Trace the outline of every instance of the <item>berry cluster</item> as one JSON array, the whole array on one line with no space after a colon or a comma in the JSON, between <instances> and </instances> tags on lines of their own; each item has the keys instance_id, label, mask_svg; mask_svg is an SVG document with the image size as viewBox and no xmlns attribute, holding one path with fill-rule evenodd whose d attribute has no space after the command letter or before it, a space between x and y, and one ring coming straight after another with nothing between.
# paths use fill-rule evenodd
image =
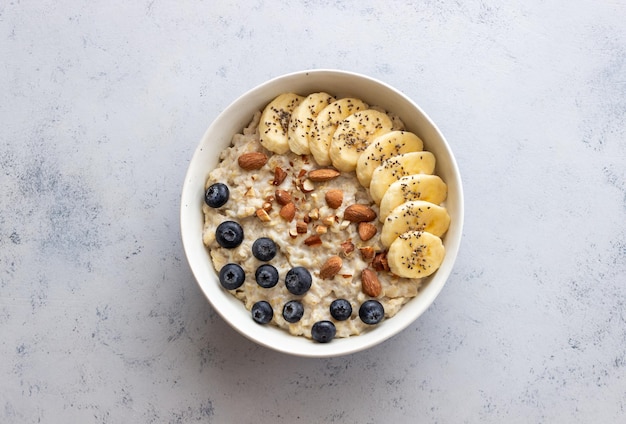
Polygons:
<instances>
[{"instance_id":1,"label":"berry cluster","mask_svg":"<svg viewBox=\"0 0 626 424\"><path fill-rule=\"evenodd\" d=\"M252 244L252 253L254 257L263 262L255 271L255 279L258 285L263 288L275 287L279 280L279 274L277 269L269 263L277 254L277 247L275 242L267 237L260 237ZM228 249L236 248L241 244L244 238L244 231L240 224L234 221L224 221L216 228L216 240L219 245ZM285 276L285 286L290 293L297 296L304 295L312 286L312 277L310 272L302 266L297 266L290 269ZM245 282L245 271L238 263L228 263L222 267L219 273L220 284L227 290L234 290L240 287ZM384 316L384 309L381 303L376 300L367 300L359 307L359 317L364 323L372 325L381 321ZM228 200L229 194L228 186L217 182L208 188L205 195L205 202L210 206L215 208L223 206ZM329 320L321 320L312 325L311 334L312 339L321 343L328 343L335 337L336 331L335 324ZM254 321L260 324L267 324L272 320L274 312L270 302L263 300L255 303L251 309L251 314ZM350 302L345 299L336 299L330 304L329 313L335 321L345 321L351 317L353 311ZM304 314L304 307L299 300L294 299L285 303L282 312L283 319L290 323L298 322Z\"/></svg>"}]
</instances>

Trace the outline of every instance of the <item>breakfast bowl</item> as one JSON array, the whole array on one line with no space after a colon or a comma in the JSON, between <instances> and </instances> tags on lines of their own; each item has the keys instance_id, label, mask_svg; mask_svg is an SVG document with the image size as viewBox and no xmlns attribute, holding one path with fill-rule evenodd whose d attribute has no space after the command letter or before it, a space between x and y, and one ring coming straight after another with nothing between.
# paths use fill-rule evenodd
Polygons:
<instances>
[{"instance_id":1,"label":"breakfast bowl","mask_svg":"<svg viewBox=\"0 0 626 424\"><path fill-rule=\"evenodd\" d=\"M463 194L460 174L451 148L438 128L416 103L398 90L379 80L353 72L320 69L295 72L274 78L251 89L231 103L209 126L191 158L182 189L180 219L182 243L190 268L202 291L215 311L239 333L258 344L283 353L305 357L331 357L351 354L377 345L402 331L424 313L442 290L451 272L460 246L463 224ZM300 100L313 93L330 93L334 99L355 98L376 109L388 112L394 119L402 124L402 132L414 133L423 143L423 149L436 157L433 173L446 183L447 195L441 203L449 222L440 236L445 252L435 271L420 279L414 295L400 303L393 315L380 320L373 325L360 325L358 333L339 337L332 337L325 340L311 337L311 329L304 330L306 334L294 335L281 326L262 323L251 316L250 302L235 296L223 283L222 268L215 265L217 258L208 248L205 219L211 212L206 208L207 182L213 170L223 161L238 162L222 153L232 145L235 134L242 134L255 116L258 127L263 125L263 117L259 118L260 112L281 95L292 92ZM324 277L325 281L342 280L334 283L362 285L356 271L350 270L324 276L321 270L310 270L314 277L313 286ZM298 195L304 199L315 190L315 186L306 188L306 172L301 170L290 187L299 187ZM274 234L279 251L304 238L298 233L285 232L282 236ZM309 260L326 255L340 243L332 243L323 247L320 241L319 248L296 254ZM273 195L256 211L265 215L268 210L281 222L282 210ZM342 209L343 221L335 215L336 225L342 228L360 228L361 224L347 218L347 210ZM356 178L353 173L343 169L335 172L333 163L319 168L325 171L332 170L343 178ZM216 205L226 217L230 208L245 208L245 199L234 205ZM362 248L352 249L332 257L341 263L341 258L355 257ZM313 232L313 225L308 222L319 217L309 212L304 223L304 232ZM285 323L274 302L275 309L270 311L268 320ZM358 301L352 300L354 308L350 318L358 322ZM316 162L300 152L296 157L307 164ZM285 284L285 267L279 267L281 281L277 284ZM333 322L340 326L334 315L324 320L325 324ZM310 236L319 242L322 225L317 225L318 235ZM244 166L257 169L254 165L255 156ZM358 295L361 300L383 295ZM266 156L260 166L269 167ZM258 259L250 257L247 262L259 263ZM258 214L249 219L264 219ZM317 299L321 303L328 304L327 299ZM253 271L246 279L255 279ZM379 210L372 200L373 210ZM254 221L257 227L265 224ZM357 241L358 235L348 238ZM254 174L251 179L261 178ZM316 214L326 207L320 207Z\"/></svg>"}]
</instances>

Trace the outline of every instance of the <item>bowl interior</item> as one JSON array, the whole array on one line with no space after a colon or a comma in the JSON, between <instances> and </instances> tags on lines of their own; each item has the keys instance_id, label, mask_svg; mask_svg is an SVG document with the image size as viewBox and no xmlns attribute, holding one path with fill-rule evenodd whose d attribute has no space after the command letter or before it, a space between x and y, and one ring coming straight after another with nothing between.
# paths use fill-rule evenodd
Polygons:
<instances>
[{"instance_id":1,"label":"bowl interior","mask_svg":"<svg viewBox=\"0 0 626 424\"><path fill-rule=\"evenodd\" d=\"M434 300L444 286L456 258L461 238L463 223L463 197L460 176L454 157L444 137L423 111L413 102L397 90L377 80L350 72L330 70L311 70L285 75L271 80L247 92L237 99L218 116L205 133L190 162L183 186L181 201L181 232L184 249L192 271L202 290L215 310L234 328L246 337L264 346L286 353L308 357L330 357L356 352L375 345L398 333L421 315ZM219 152L230 144L232 136L242 130L256 111L260 110L277 95L286 92L295 92L305 95L316 91L325 91L340 97L352 96L360 98L369 104L380 106L398 115L406 125L408 130L414 132L424 141L424 149L433 152L437 159L436 173L448 184L448 196L446 206L451 217L451 225L443 240L446 248L446 256L440 268L430 276L417 297L411 300L392 319L384 320L370 331L355 337L334 339L331 343L319 344L302 337L295 337L280 329L270 326L260 326L253 321L241 302L221 288L207 250L202 241L204 184L209 173L218 163Z\"/></svg>"}]
</instances>

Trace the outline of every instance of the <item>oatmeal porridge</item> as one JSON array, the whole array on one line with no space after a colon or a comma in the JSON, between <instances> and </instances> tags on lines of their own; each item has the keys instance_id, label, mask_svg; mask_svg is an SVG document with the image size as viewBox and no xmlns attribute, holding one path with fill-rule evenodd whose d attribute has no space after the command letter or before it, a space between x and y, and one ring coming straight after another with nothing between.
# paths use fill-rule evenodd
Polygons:
<instances>
[{"instance_id":1,"label":"oatmeal porridge","mask_svg":"<svg viewBox=\"0 0 626 424\"><path fill-rule=\"evenodd\" d=\"M445 255L441 238L450 223L444 206L446 186L433 172L435 158L422 149L423 145L417 136L404 130L403 122L391 113L369 106L357 99L337 99L325 93L314 93L305 97L287 92L288 97L278 97L263 110L256 113L241 133L234 135L230 146L221 152L219 166L210 172L205 188L203 241L208 250L223 287L242 302L258 323L278 326L295 336L302 336L325 343L336 337L354 336L366 331L381 320L393 317L407 301L418 295L423 278L436 270ZM375 183L382 197L375 201L369 191Z\"/></svg>"}]
</instances>

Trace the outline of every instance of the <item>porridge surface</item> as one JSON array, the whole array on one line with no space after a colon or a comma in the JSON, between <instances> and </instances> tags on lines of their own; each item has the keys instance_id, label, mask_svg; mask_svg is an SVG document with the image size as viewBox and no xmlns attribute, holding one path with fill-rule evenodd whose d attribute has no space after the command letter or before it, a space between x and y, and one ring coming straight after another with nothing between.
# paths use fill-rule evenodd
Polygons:
<instances>
[{"instance_id":1,"label":"porridge surface","mask_svg":"<svg viewBox=\"0 0 626 424\"><path fill-rule=\"evenodd\" d=\"M331 320L336 326L336 337L345 337L359 334L370 327L358 318L359 305L371 298L362 291L361 273L373 260L363 258L362 250L384 251L379 239L381 224L377 219L371 222L377 229L377 235L367 241L362 241L357 231L357 224L342 219L347 206L364 203L378 213L378 208L367 192L358 182L353 172L346 172L328 181L312 183L303 190L302 185L308 171L320 168L311 157L291 153L273 154L260 145L258 128L260 116L259 111L242 133L234 135L231 145L221 153L219 166L210 172L205 188L216 182L225 183L230 189L230 199L224 206L215 209L204 204L203 209L205 220L203 235L204 244L209 248L212 261L217 273L226 263L239 263L247 275L242 286L230 291L250 310L255 302L266 299L274 310L272 323L296 335L311 337L311 328L316 321ZM421 280L400 278L386 271L381 271L377 274L383 290L376 298L384 307L386 319L394 316L404 304L418 293ZM255 270L264 263L252 255L252 244L260 237L270 237L278 247L276 257L269 261L279 272L279 284L270 288L263 288L255 281ZM223 248L215 240L215 230L220 223L229 220L240 222L244 232L243 243L234 249ZM285 276L290 269L297 266L308 268L313 280L311 289L302 296L294 295L287 290L284 283ZM296 206L295 217L290 222L279 215L281 206L274 200L277 188L289 192ZM268 157L267 163L257 170L246 171L238 165L238 157L247 152L264 152ZM351 317L344 321L334 320L329 313L330 302L340 298L349 300L353 311ZM305 308L303 318L295 323L286 322L282 315L283 304L293 299L299 299ZM332 255L341 256L343 264L338 274L328 279L320 279L320 267ZM336 209L330 208L325 199L325 193L333 188L343 191L343 203ZM279 185L275 185L275 170L279 166L287 175ZM256 215L258 210L265 210L268 216L263 220ZM306 233L296 233L297 224L302 232L306 227ZM394 125L402 126L398 119L394 119ZM310 243L318 237L321 243Z\"/></svg>"}]
</instances>

